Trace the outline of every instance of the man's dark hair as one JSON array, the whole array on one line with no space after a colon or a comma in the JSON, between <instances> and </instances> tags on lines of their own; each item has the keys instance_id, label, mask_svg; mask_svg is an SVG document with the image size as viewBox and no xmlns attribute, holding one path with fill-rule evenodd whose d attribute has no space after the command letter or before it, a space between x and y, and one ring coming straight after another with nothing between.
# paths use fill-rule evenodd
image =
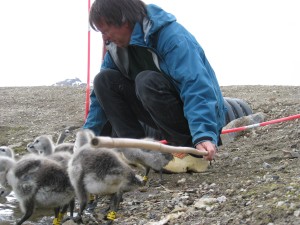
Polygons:
<instances>
[{"instance_id":1,"label":"man's dark hair","mask_svg":"<svg viewBox=\"0 0 300 225\"><path fill-rule=\"evenodd\" d=\"M123 25L125 22L129 22L130 26L133 27L138 22L142 22L142 18L146 16L146 5L143 1L139 0L95 0L90 9L89 18L89 24L93 30L98 31L95 25L96 25L100 22L104 22L109 25L113 25L118 27Z\"/></svg>"}]
</instances>

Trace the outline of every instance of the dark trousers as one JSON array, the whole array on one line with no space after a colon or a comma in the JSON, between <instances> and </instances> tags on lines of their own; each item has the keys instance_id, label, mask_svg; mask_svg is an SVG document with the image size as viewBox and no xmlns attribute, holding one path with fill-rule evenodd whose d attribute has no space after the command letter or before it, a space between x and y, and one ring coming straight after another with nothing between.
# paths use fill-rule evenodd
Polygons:
<instances>
[{"instance_id":1,"label":"dark trousers","mask_svg":"<svg viewBox=\"0 0 300 225\"><path fill-rule=\"evenodd\" d=\"M162 138L166 139L170 144L180 146L192 146L192 138L190 134L188 123L183 112L183 104L178 93L169 78L162 74L152 71L144 71L138 74L134 81L124 77L119 71L107 69L102 71L94 78L94 89L97 97L106 114L107 117L118 137L135 138L144 138L146 134L141 122L161 132Z\"/></svg>"}]
</instances>

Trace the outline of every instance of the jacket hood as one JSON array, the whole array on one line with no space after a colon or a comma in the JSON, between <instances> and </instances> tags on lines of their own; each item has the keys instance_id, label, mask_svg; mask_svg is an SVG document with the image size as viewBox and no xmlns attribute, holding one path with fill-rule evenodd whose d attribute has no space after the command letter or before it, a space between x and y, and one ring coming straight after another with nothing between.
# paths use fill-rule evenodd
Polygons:
<instances>
[{"instance_id":1,"label":"jacket hood","mask_svg":"<svg viewBox=\"0 0 300 225\"><path fill-rule=\"evenodd\" d=\"M142 24L138 23L136 24L132 33L130 44L138 44L142 45L142 41L143 42L147 44L149 43L149 37L153 34L158 31L163 27L175 21L176 21L176 17L172 14L168 13L158 6L153 4L150 4L146 6L147 12L147 17L144 18Z\"/></svg>"},{"instance_id":2,"label":"jacket hood","mask_svg":"<svg viewBox=\"0 0 300 225\"><path fill-rule=\"evenodd\" d=\"M176 17L173 15L169 13L168 13L158 6L153 4L149 4L148 6L147 4L147 13L150 25L149 34L155 33L157 31L166 25L172 22L176 21Z\"/></svg>"}]
</instances>

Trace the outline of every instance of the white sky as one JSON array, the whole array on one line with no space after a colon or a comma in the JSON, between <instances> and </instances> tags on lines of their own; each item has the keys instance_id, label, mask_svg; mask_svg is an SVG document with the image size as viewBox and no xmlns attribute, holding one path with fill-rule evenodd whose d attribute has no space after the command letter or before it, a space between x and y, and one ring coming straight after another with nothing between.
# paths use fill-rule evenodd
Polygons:
<instances>
[{"instance_id":1,"label":"white sky","mask_svg":"<svg viewBox=\"0 0 300 225\"><path fill-rule=\"evenodd\" d=\"M202 46L209 60L215 71L221 86L230 85L300 85L300 17L298 0L159 0L145 0L146 3L154 3L175 15L180 23L184 25L197 39ZM53 0L49 1L41 0L0 0L0 26L1 30L0 41L0 86L26 86L49 85L70 78L77 77L86 82L87 74L88 0ZM91 30L91 81L98 72L100 67L102 46L101 35Z\"/></svg>"}]
</instances>

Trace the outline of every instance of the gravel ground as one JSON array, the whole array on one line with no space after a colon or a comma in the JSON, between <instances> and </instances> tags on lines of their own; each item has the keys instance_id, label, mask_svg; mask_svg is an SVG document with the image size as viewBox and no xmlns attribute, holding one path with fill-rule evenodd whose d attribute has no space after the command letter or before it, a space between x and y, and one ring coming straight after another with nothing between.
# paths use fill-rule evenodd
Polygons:
<instances>
[{"instance_id":1,"label":"gravel ground","mask_svg":"<svg viewBox=\"0 0 300 225\"><path fill-rule=\"evenodd\" d=\"M143 225L166 224L171 225L224 224L264 224L273 225L300 224L300 129L299 118L289 121L256 128L239 133L235 140L224 144L220 149L216 159L204 173L163 174L164 182L162 186L158 184L159 174L150 172L150 181L146 189L136 191L125 194L114 224ZM10 145L20 155L24 154L26 145L36 137L42 134L51 134L55 139L62 130L68 127L78 128L83 125L85 114L85 89L70 87L8 87L0 89L0 145ZM300 113L300 86L225 86L221 88L225 97L242 98L250 105L254 112L264 112L269 120L277 119ZM107 205L107 199L100 199L94 214L87 214L84 219L86 224L101 224L101 209ZM74 134L65 141L74 142ZM71 221L64 224L72 224Z\"/></svg>"}]
</instances>

